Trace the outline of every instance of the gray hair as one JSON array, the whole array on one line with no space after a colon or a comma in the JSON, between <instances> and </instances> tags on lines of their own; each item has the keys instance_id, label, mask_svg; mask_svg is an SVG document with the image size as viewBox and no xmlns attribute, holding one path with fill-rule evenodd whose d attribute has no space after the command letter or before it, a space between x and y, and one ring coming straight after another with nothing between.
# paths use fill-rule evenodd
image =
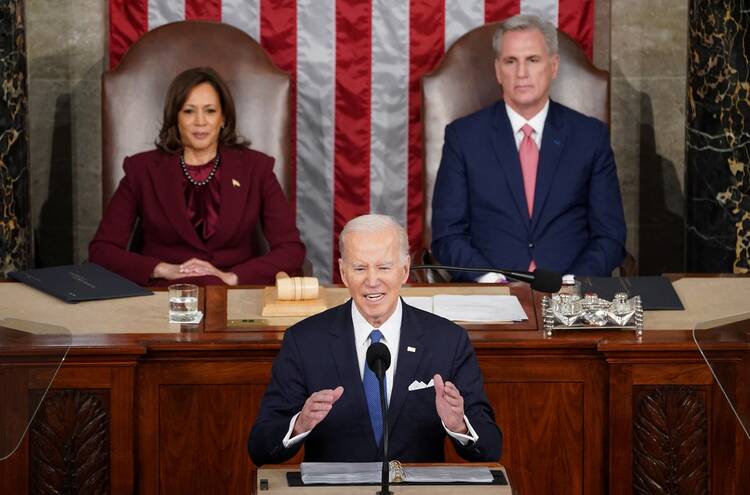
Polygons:
<instances>
[{"instance_id":1,"label":"gray hair","mask_svg":"<svg viewBox=\"0 0 750 495\"><path fill-rule=\"evenodd\" d=\"M409 258L409 240L405 229L392 217L387 215L373 214L369 214L356 217L347 222L340 234L339 239L339 249L340 255L343 259L345 238L349 233L356 232L379 232L391 228L396 229L399 242L401 260L404 264Z\"/></svg>"},{"instance_id":2,"label":"gray hair","mask_svg":"<svg viewBox=\"0 0 750 495\"><path fill-rule=\"evenodd\" d=\"M543 20L538 16L531 14L523 14L511 17L501 24L494 33L492 42L496 58L500 56L503 36L506 32L513 31L537 30L541 32L544 38L549 54L553 55L558 53L558 32L555 26L549 22Z\"/></svg>"}]
</instances>

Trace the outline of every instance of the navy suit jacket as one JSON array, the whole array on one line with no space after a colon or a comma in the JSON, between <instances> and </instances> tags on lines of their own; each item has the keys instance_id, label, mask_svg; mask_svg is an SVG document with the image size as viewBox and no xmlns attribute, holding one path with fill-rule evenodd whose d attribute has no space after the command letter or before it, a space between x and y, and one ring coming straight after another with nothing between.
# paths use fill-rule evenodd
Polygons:
<instances>
[{"instance_id":1,"label":"navy suit jacket","mask_svg":"<svg viewBox=\"0 0 750 495\"><path fill-rule=\"evenodd\" d=\"M282 347L273 365L272 379L262 400L259 415L249 437L248 448L251 458L256 465L282 462L293 457L304 442L306 461L331 461L361 462L382 460L382 449L375 442L365 398L356 352L350 301L300 322L286 331ZM403 313L398 361L388 411L390 430L389 458L412 462L438 462L444 460L444 439L447 435L436 412L434 387L410 392L407 387L416 379L427 383L437 373L456 384L464 399L465 414L478 435L478 441L464 446L454 440L457 451L463 458L473 461L498 461L502 448L502 435L494 420L494 415L483 390L483 381L476 357L465 330L452 322L402 303ZM344 386L344 392L324 420L317 425L303 441L287 449L283 447L282 441L288 430L291 418L302 409L305 401L313 392L323 389L332 389L340 385ZM414 348L415 352L406 351L408 346Z\"/></svg>"},{"instance_id":2,"label":"navy suit jacket","mask_svg":"<svg viewBox=\"0 0 750 495\"><path fill-rule=\"evenodd\" d=\"M457 120L446 127L442 161L437 175L433 200L432 233L432 253L443 264L467 267L527 270L532 257L540 268L581 275L609 276L624 258L625 222L616 168L606 125L551 100L543 131L534 200L533 216L529 218L518 152L504 102L500 102ZM468 275L459 278L474 278Z\"/></svg>"}]
</instances>

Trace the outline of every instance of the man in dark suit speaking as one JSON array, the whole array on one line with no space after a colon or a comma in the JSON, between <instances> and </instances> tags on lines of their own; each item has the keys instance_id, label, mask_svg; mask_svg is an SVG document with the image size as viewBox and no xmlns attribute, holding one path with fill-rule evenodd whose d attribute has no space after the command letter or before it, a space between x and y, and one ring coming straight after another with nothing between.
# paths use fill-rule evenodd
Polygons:
<instances>
[{"instance_id":1,"label":"man in dark suit speaking","mask_svg":"<svg viewBox=\"0 0 750 495\"><path fill-rule=\"evenodd\" d=\"M383 421L373 375L365 363L366 350L372 342L382 342L390 349L392 364L385 374L390 434L389 458L412 462L438 462L444 459L444 438L448 434L462 458L473 461L498 461L502 448L502 436L484 392L482 377L473 348L464 329L442 318L409 306L400 299L399 292L409 275L408 239L404 231L391 216L367 215L350 220L341 233L339 266L342 279L352 297L347 303L306 319L286 331L281 349L273 365L271 382L262 400L259 415L249 437L248 450L255 465L284 462L305 445L305 461L339 461L358 462L383 460Z\"/></svg>"},{"instance_id":2,"label":"man in dark suit speaking","mask_svg":"<svg viewBox=\"0 0 750 495\"><path fill-rule=\"evenodd\" d=\"M537 265L547 269L579 275L609 276L623 259L626 230L616 168L606 124L550 100L549 91L559 65L557 30L550 24L530 15L521 15L509 19L498 29L493 40L496 78L502 87L503 100L446 126L443 154L434 189L432 225L432 251L442 264L481 268L488 267L533 271Z\"/></svg>"}]
</instances>

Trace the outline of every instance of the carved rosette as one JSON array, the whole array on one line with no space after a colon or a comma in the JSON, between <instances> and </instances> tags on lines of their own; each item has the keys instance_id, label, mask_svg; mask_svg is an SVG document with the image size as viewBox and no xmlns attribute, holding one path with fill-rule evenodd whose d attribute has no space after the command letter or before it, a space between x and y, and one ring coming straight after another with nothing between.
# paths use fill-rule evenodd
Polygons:
<instances>
[{"instance_id":1,"label":"carved rosette","mask_svg":"<svg viewBox=\"0 0 750 495\"><path fill-rule=\"evenodd\" d=\"M683 387L661 387L640 390L634 397L633 462L633 494L690 494L695 495L708 494L708 457L708 425L706 405L706 393L699 389Z\"/></svg>"},{"instance_id":2,"label":"carved rosette","mask_svg":"<svg viewBox=\"0 0 750 495\"><path fill-rule=\"evenodd\" d=\"M29 431L30 455L30 494L105 494L110 492L109 469L109 437L108 400L106 392L97 391L61 390L48 393Z\"/></svg>"}]
</instances>

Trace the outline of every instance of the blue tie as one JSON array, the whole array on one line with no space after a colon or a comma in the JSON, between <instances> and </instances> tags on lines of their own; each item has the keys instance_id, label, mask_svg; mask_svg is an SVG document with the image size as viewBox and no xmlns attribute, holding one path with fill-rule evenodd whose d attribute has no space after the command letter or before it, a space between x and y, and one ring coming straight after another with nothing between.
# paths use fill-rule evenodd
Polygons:
<instances>
[{"instance_id":1,"label":"blue tie","mask_svg":"<svg viewBox=\"0 0 750 495\"><path fill-rule=\"evenodd\" d=\"M374 435L377 445L381 445L383 434L383 421L380 403L380 399L379 382L374 372L369 368L365 361L363 377L363 385L370 418ZM369 336L371 344L379 342L383 336L381 332L376 329L371 332ZM387 385L384 376L384 385L386 391Z\"/></svg>"}]
</instances>

